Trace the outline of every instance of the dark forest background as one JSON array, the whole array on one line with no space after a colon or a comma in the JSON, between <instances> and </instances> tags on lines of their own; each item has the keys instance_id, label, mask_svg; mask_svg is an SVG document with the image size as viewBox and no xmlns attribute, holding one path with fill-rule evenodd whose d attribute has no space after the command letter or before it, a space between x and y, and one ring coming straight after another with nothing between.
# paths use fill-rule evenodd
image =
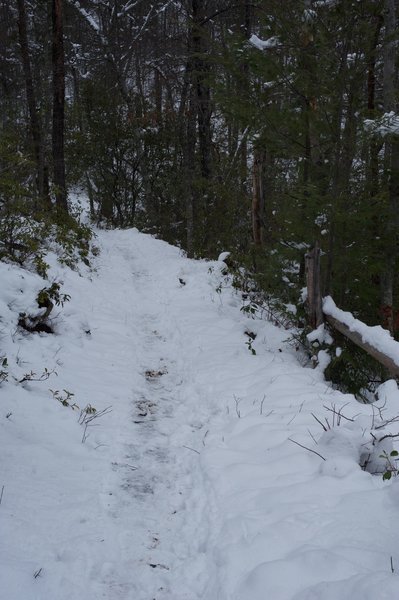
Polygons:
<instances>
[{"instance_id":1,"label":"dark forest background","mask_svg":"<svg viewBox=\"0 0 399 600\"><path fill-rule=\"evenodd\" d=\"M399 171L398 64L398 0L151 0L0 0L0 256L23 263L32 259L38 271L45 271L43 245L51 236L64 246L67 263L76 251L87 260L90 230L82 225L70 202L71 192L83 188L89 199L92 222L107 227L137 227L184 248L189 256L216 258L219 252L229 250L263 290L284 302L297 302L304 283L304 254L317 240L322 250L323 294L331 294L339 307L352 311L369 324L382 324L396 334L399 329L398 277Z\"/></svg>"}]
</instances>

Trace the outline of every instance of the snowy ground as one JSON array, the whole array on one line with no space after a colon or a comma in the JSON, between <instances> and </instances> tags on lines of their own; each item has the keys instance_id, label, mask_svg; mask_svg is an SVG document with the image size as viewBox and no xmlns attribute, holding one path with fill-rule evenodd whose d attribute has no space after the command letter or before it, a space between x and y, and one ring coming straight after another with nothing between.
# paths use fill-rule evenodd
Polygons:
<instances>
[{"instance_id":1,"label":"snowy ground","mask_svg":"<svg viewBox=\"0 0 399 600\"><path fill-rule=\"evenodd\" d=\"M23 334L17 327L18 313L34 309L37 292L47 284L43 280L16 267L0 264L0 358L7 355L9 376L0 386L0 600L392 600L399 597L399 482L363 471L359 466L370 447L370 430L380 422L379 412L329 388L319 371L301 368L294 349L285 342L289 334L267 322L249 319L240 309L243 299L222 281L221 263L190 261L173 247L132 230L99 233L100 252L94 273L79 274L53 263L50 278L63 282L63 290L72 300L56 310L55 334ZM86 431L78 422L80 411L57 401L50 389L77 405L82 408L89 404L100 411L112 406L112 411L93 420ZM385 418L395 417L399 402L396 383L385 384ZM20 381L32 370L39 379L45 368L58 372L45 381ZM392 450L388 437L376 454ZM247 332L257 333L252 354ZM332 408L345 414L338 426ZM298 446L294 441L318 452L321 456ZM325 424L326 432L311 414ZM388 430L397 434L395 422Z\"/></svg>"}]
</instances>

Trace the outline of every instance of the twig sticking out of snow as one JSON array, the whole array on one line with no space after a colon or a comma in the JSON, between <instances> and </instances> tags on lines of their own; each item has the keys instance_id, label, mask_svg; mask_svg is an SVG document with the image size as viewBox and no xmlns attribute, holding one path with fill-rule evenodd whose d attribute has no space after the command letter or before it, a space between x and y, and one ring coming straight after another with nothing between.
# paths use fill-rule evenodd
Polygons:
<instances>
[{"instance_id":1,"label":"twig sticking out of snow","mask_svg":"<svg viewBox=\"0 0 399 600\"><path fill-rule=\"evenodd\" d=\"M242 399L234 395L235 407L236 413L239 419L240 417L241 419L241 411L239 409L239 405L242 400Z\"/></svg>"},{"instance_id":2,"label":"twig sticking out of snow","mask_svg":"<svg viewBox=\"0 0 399 600\"><path fill-rule=\"evenodd\" d=\"M327 419L326 420L327 426L317 417L312 413L311 412L312 417L319 423L325 432L326 432L332 428L330 426Z\"/></svg>"},{"instance_id":3,"label":"twig sticking out of snow","mask_svg":"<svg viewBox=\"0 0 399 600\"><path fill-rule=\"evenodd\" d=\"M341 418L347 421L353 422L356 420L348 417L343 414L342 411L348 403L346 403L346 404L337 410L335 404L334 404L330 407L323 405L326 410L333 413L333 421L332 426L334 427L335 425L339 426L341 422Z\"/></svg>"},{"instance_id":4,"label":"twig sticking out of snow","mask_svg":"<svg viewBox=\"0 0 399 600\"><path fill-rule=\"evenodd\" d=\"M202 443L203 443L203 446L205 446L205 440L209 432L209 428L205 433L205 435L204 435Z\"/></svg>"},{"instance_id":5,"label":"twig sticking out of snow","mask_svg":"<svg viewBox=\"0 0 399 600\"><path fill-rule=\"evenodd\" d=\"M107 407L101 411L97 411L91 407L89 404L85 409L81 410L80 416L78 420L79 424L84 425L84 430L81 442L84 444L88 437L88 427L93 426L92 421L111 412L112 408L111 406Z\"/></svg>"},{"instance_id":6,"label":"twig sticking out of snow","mask_svg":"<svg viewBox=\"0 0 399 600\"><path fill-rule=\"evenodd\" d=\"M198 454L200 454L200 452L196 450L195 449L185 445L183 445L183 447L192 451Z\"/></svg>"},{"instance_id":7,"label":"twig sticking out of snow","mask_svg":"<svg viewBox=\"0 0 399 600\"><path fill-rule=\"evenodd\" d=\"M296 441L291 438L288 438L288 440L306 450L315 454L325 461L326 461L326 458L316 451L303 445Z\"/></svg>"}]
</instances>

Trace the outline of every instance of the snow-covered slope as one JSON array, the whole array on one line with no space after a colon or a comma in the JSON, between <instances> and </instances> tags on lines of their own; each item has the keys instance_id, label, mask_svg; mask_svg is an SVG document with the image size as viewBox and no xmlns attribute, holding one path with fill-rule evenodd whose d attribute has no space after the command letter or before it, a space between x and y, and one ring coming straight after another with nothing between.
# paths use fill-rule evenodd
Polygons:
<instances>
[{"instance_id":1,"label":"snow-covered slope","mask_svg":"<svg viewBox=\"0 0 399 600\"><path fill-rule=\"evenodd\" d=\"M250 319L241 311L242 299L222 280L222 264L188 260L167 244L134 231L98 232L101 250L94 273L79 274L53 263L50 275L72 299L57 311L53 323L55 334L26 334L17 328L18 313L33 311L37 292L47 284L43 280L16 267L0 263L0 357L7 357L9 378L0 385L0 600L269 600L391 600L399 595L399 580L393 569L399 569L399 487L394 478L388 482L359 468L370 447L370 430L379 420L379 412L329 388L319 371L300 367L294 349L285 342L289 334L264 321ZM392 381L386 388L388 418L394 416L399 395ZM78 424L80 410L89 405L99 412L113 408L85 425ZM346 416L340 420L330 410L341 411ZM44 369L56 371L47 379ZM254 342L245 332L258 334ZM312 413L325 425L325 432Z\"/></svg>"}]
</instances>

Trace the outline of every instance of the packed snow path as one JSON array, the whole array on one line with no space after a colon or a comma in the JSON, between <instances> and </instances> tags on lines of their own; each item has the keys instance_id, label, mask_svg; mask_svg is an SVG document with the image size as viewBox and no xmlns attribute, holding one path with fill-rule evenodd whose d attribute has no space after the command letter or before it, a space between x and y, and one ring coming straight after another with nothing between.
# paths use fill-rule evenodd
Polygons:
<instances>
[{"instance_id":1,"label":"packed snow path","mask_svg":"<svg viewBox=\"0 0 399 600\"><path fill-rule=\"evenodd\" d=\"M110 341L105 340L102 349L107 348L110 371L114 371L114 380L108 383L113 390L113 473L103 490L103 501L108 515L110 536L115 538L111 553L104 562L100 561L101 571L98 593L105 598L173 598L177 600L202 598L213 566L210 554L206 552L210 536L209 508L204 490L203 476L198 457L210 412L207 404L192 384L196 381L191 348L195 343L195 325L188 320L198 289L187 304L182 287L186 271L178 259L179 251L164 244L154 245L152 239L123 234L104 239L102 280L108 282L106 291L101 290L93 301L92 314L104 314L105 320L97 326ZM123 387L129 402L120 397L121 383L128 375ZM101 312L106 305L109 313Z\"/></svg>"},{"instance_id":2,"label":"packed snow path","mask_svg":"<svg viewBox=\"0 0 399 600\"><path fill-rule=\"evenodd\" d=\"M384 600L399 597L399 580L391 567L399 570L399 483L387 482L360 469L361 456L373 418L372 409L329 388L319 371L301 368L294 349L285 342L289 334L264 320L252 320L241 311L242 299L222 278L222 264L186 260L177 249L134 231L99 232L100 255L91 281L53 263L52 277L64 280L63 290L72 296L55 321L56 335L29 336L16 332L17 311L27 310L44 280L2 264L3 291L1 297L3 350L16 377L22 379L25 372L56 368L58 375L47 382L16 383L11 377L1 387L0 443L2 452L0 522L0 600L298 600ZM113 411L93 421L82 444L83 429L75 422L79 413L53 399L50 390L69 390L80 407L90 404L100 411L111 405ZM395 416L399 395L394 382L386 384L386 416ZM347 419L325 433L311 414L332 425L332 413L325 408L342 409ZM322 458L293 444L289 438L319 452Z\"/></svg>"}]
</instances>

